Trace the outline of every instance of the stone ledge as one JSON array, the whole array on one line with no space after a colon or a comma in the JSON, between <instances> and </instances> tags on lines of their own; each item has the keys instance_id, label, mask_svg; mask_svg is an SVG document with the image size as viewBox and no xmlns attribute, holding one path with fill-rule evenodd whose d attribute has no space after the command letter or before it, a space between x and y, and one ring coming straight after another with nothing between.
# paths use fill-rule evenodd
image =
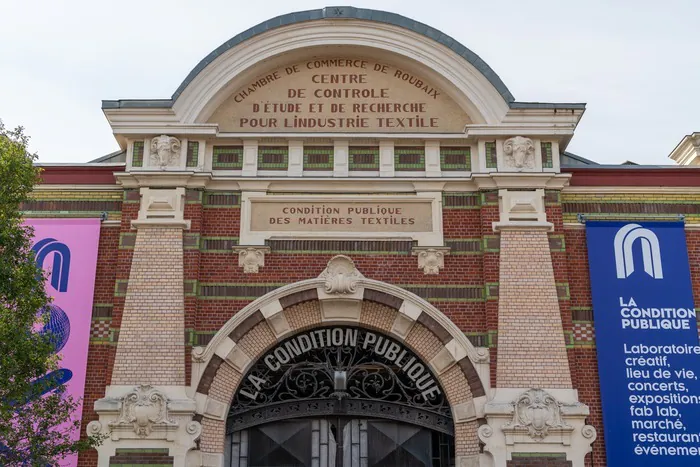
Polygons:
<instances>
[{"instance_id":1,"label":"stone ledge","mask_svg":"<svg viewBox=\"0 0 700 467\"><path fill-rule=\"evenodd\" d=\"M159 219L144 219L140 220L131 220L131 227L137 229L142 227L149 228L179 228L185 230L189 230L191 227L191 220Z\"/></svg>"},{"instance_id":2,"label":"stone ledge","mask_svg":"<svg viewBox=\"0 0 700 467\"><path fill-rule=\"evenodd\" d=\"M550 232L554 231L554 226L551 222L528 221L510 221L506 222L493 222L492 227L494 232L499 232L511 230L516 230L520 231L524 230L535 231L543 231Z\"/></svg>"}]
</instances>

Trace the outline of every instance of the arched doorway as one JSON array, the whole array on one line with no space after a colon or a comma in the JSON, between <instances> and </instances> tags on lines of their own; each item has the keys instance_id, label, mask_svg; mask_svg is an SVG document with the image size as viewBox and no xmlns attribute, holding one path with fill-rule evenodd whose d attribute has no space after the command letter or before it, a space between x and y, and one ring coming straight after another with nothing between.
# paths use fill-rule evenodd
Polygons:
<instances>
[{"instance_id":1,"label":"arched doorway","mask_svg":"<svg viewBox=\"0 0 700 467\"><path fill-rule=\"evenodd\" d=\"M379 331L358 326L339 325L319 327L297 333L265 352L250 368L236 391L226 422L225 465L232 467L387 467L400 466L423 467L449 467L454 465L454 428L450 406L438 379L416 353L405 344Z\"/></svg>"},{"instance_id":2,"label":"arched doorway","mask_svg":"<svg viewBox=\"0 0 700 467\"><path fill-rule=\"evenodd\" d=\"M462 332L443 314L429 303L397 286L365 278L344 255L331 259L319 277L284 286L252 302L237 313L220 329L206 348L193 351L193 387L197 403L196 419L202 426L199 449L206 466L230 466L234 443L241 449L250 445L250 429L288 420L288 438L296 433L290 423L302 420L310 420L305 430L315 431L319 438L331 432L336 455L330 457L337 467L341 466L338 448L346 444L345 430L363 429L371 442L372 429L386 428L391 423L398 439L409 437L406 426L425 431L417 436L430 437L430 450L444 452L432 456L430 462L417 465L479 465L479 443L477 433L488 382L488 351L473 347ZM415 388L408 396L420 395L434 386L423 387L430 380L422 378L426 372L430 374L444 398L438 407L423 406L420 397L406 397L402 399L372 401L373 397L352 397L335 395L336 371L343 368L336 360L325 366L327 388L333 380L332 390L314 398L334 404L324 411L317 407L304 406L298 401L283 408L278 399L270 398L273 403L262 406L263 398L243 402L241 392L265 394L263 381L249 378L253 374L264 381L268 372L281 371L281 367L309 360L308 352L303 352L303 360L294 349L286 349L289 340L306 333L337 328L358 329L357 346L364 344L359 332L372 332L375 336L383 342L379 356L372 357L374 362L398 369L398 379L415 377ZM392 342L407 350L398 364L392 359L396 349L391 347ZM353 384L346 371L344 391L349 393ZM239 465L254 465L249 460L238 453ZM306 465L302 462L283 460L278 465ZM348 411L348 404L358 404L366 410ZM417 361L424 367L423 372L412 368ZM416 357L411 364L405 359L409 352ZM381 465L413 465L403 461ZM391 415L392 406L401 416ZM229 423L229 414L239 419ZM437 457L442 464L433 462L432 457ZM296 342L301 352L303 342ZM385 360L386 351L392 358ZM308 395L300 399L314 399ZM279 350L281 345L288 355Z\"/></svg>"}]
</instances>

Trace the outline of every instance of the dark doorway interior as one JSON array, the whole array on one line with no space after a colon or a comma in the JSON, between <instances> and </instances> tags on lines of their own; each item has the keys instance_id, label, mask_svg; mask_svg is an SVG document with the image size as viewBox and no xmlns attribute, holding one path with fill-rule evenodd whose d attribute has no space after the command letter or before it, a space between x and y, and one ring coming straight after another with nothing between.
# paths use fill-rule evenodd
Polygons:
<instances>
[{"instance_id":1,"label":"dark doorway interior","mask_svg":"<svg viewBox=\"0 0 700 467\"><path fill-rule=\"evenodd\" d=\"M328 417L317 419L296 419L264 424L235 432L227 437L226 465L232 467L454 467L454 442L452 436L415 425L380 419L362 419L343 417Z\"/></svg>"}]
</instances>

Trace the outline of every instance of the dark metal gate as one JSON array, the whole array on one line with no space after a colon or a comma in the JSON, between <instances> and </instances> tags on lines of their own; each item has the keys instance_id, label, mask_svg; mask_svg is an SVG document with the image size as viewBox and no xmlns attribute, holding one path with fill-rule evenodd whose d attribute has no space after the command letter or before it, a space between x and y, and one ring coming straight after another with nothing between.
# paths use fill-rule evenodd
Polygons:
<instances>
[{"instance_id":1,"label":"dark metal gate","mask_svg":"<svg viewBox=\"0 0 700 467\"><path fill-rule=\"evenodd\" d=\"M339 417L331 418L290 420L261 425L232 433L227 438L226 465L230 467L454 467L453 451L454 443L452 436L421 427L382 419L352 419Z\"/></svg>"},{"instance_id":2,"label":"dark metal gate","mask_svg":"<svg viewBox=\"0 0 700 467\"><path fill-rule=\"evenodd\" d=\"M452 467L454 447L451 411L437 379L416 354L402 343L377 332L355 327L337 326L305 331L287 339L261 357L245 375L234 398L227 422L227 440L226 465L232 467Z\"/></svg>"}]
</instances>

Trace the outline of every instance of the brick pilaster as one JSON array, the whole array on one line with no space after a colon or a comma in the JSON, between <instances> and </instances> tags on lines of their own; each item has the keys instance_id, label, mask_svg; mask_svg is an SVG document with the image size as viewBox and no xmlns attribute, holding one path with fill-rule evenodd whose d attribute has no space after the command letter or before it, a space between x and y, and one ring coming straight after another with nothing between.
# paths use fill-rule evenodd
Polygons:
<instances>
[{"instance_id":1,"label":"brick pilaster","mask_svg":"<svg viewBox=\"0 0 700 467\"><path fill-rule=\"evenodd\" d=\"M123 312L115 362L112 377L112 385L148 384L155 385L185 385L184 344L183 240L183 231L180 227L140 226L137 232Z\"/></svg>"},{"instance_id":2,"label":"brick pilaster","mask_svg":"<svg viewBox=\"0 0 700 467\"><path fill-rule=\"evenodd\" d=\"M511 228L502 230L500 241L500 255L498 323L498 350L497 387L514 388L526 387L541 388L572 388L563 330L547 232L543 229Z\"/></svg>"}]
</instances>

